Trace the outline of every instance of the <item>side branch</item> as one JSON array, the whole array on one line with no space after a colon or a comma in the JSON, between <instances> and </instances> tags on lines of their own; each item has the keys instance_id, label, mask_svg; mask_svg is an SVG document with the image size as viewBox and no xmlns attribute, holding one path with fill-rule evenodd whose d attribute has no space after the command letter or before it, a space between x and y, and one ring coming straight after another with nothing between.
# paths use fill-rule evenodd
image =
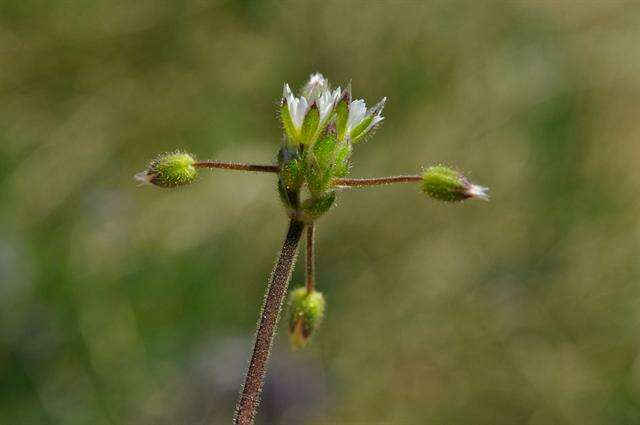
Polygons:
<instances>
[{"instance_id":1,"label":"side branch","mask_svg":"<svg viewBox=\"0 0 640 425\"><path fill-rule=\"evenodd\" d=\"M275 334L281 309L287 290L297 252L298 245L305 226L302 222L292 219L280 254L270 279L260 316L252 354L242 391L236 407L234 425L252 425L258 407L260 395L266 371L267 364Z\"/></svg>"},{"instance_id":2,"label":"side branch","mask_svg":"<svg viewBox=\"0 0 640 425\"><path fill-rule=\"evenodd\" d=\"M335 185L339 187L358 187L371 186L384 185L398 183L413 183L422 181L422 175L401 175L399 176L373 178L342 178L334 180Z\"/></svg>"},{"instance_id":3,"label":"side branch","mask_svg":"<svg viewBox=\"0 0 640 425\"><path fill-rule=\"evenodd\" d=\"M307 226L306 245L306 287L308 292L312 292L314 290L315 282L315 247L314 234L315 226L313 222Z\"/></svg>"},{"instance_id":4,"label":"side branch","mask_svg":"<svg viewBox=\"0 0 640 425\"><path fill-rule=\"evenodd\" d=\"M277 173L280 171L280 167L277 165L261 165L247 164L226 162L218 161L209 160L205 161L201 161L194 163L194 167L199 168L214 168L245 171L266 172Z\"/></svg>"}]
</instances>

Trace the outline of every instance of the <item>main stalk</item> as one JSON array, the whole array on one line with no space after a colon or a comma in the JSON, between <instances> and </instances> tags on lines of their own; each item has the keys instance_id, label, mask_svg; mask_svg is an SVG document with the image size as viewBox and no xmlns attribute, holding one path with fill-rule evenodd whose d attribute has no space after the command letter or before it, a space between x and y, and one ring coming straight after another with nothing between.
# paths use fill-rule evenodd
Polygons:
<instances>
[{"instance_id":1,"label":"main stalk","mask_svg":"<svg viewBox=\"0 0 640 425\"><path fill-rule=\"evenodd\" d=\"M305 225L297 220L291 219L281 252L271 276L266 295L259 319L259 325L249 366L241 394L236 407L234 423L238 425L252 425L259 402L268 360L273 342L283 302L286 295L289 282L297 254L297 250Z\"/></svg>"}]
</instances>

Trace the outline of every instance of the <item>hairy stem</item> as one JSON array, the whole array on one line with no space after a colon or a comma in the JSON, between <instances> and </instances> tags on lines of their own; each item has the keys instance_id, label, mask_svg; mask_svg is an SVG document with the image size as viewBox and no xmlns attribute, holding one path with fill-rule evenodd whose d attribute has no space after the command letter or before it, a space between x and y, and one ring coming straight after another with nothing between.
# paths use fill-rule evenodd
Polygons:
<instances>
[{"instance_id":1,"label":"hairy stem","mask_svg":"<svg viewBox=\"0 0 640 425\"><path fill-rule=\"evenodd\" d=\"M306 245L306 287L308 292L312 292L314 290L315 282L315 247L314 234L315 226L313 222L307 226Z\"/></svg>"},{"instance_id":2,"label":"hairy stem","mask_svg":"<svg viewBox=\"0 0 640 425\"><path fill-rule=\"evenodd\" d=\"M280 171L280 167L277 165L263 165L247 164L226 162L218 161L209 160L205 161L201 161L194 163L194 167L199 168L215 168L246 171L264 172L277 173Z\"/></svg>"},{"instance_id":3,"label":"hairy stem","mask_svg":"<svg viewBox=\"0 0 640 425\"><path fill-rule=\"evenodd\" d=\"M358 187L384 185L398 183L412 183L419 182L423 179L421 175L402 175L398 176L385 177L373 178L341 178L334 180L335 185L339 187Z\"/></svg>"},{"instance_id":4,"label":"hairy stem","mask_svg":"<svg viewBox=\"0 0 640 425\"><path fill-rule=\"evenodd\" d=\"M259 402L267 365L277 326L282 305L284 300L296 257L298 245L304 229L305 224L292 218L278 260L271 275L263 305L259 318L259 323L252 354L240 397L237 403L234 421L236 425L249 425L253 423Z\"/></svg>"}]
</instances>

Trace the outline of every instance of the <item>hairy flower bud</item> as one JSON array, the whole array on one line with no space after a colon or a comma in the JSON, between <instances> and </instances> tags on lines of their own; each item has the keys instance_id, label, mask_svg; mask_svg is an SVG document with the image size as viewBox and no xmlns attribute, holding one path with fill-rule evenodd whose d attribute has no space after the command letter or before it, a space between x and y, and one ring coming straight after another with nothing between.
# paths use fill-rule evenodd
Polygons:
<instances>
[{"instance_id":1,"label":"hairy flower bud","mask_svg":"<svg viewBox=\"0 0 640 425\"><path fill-rule=\"evenodd\" d=\"M422 180L422 191L434 199L447 202L455 202L467 199L476 199L489 200L487 192L488 188L473 184L463 175L457 171L445 166L440 165L430 167L423 173Z\"/></svg>"},{"instance_id":2,"label":"hairy flower bud","mask_svg":"<svg viewBox=\"0 0 640 425\"><path fill-rule=\"evenodd\" d=\"M309 292L306 287L301 287L292 291L289 298L288 311L288 326L290 339L293 347L298 348L306 346L312 334L319 326L323 318L325 306L325 301L323 295L319 292L313 290Z\"/></svg>"},{"instance_id":3,"label":"hairy flower bud","mask_svg":"<svg viewBox=\"0 0 640 425\"><path fill-rule=\"evenodd\" d=\"M197 171L194 165L195 161L194 157L190 154L182 152L175 152L173 153L163 154L151 162L147 170L139 173L135 175L135 179L145 184L152 184L164 188L170 188L189 184L193 182L197 176Z\"/></svg>"}]
</instances>

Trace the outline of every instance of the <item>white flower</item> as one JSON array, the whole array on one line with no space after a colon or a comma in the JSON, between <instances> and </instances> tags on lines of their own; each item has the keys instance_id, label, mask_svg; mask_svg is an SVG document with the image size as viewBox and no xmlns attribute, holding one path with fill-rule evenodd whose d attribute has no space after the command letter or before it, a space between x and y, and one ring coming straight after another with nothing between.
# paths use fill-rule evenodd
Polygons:
<instances>
[{"instance_id":1,"label":"white flower","mask_svg":"<svg viewBox=\"0 0 640 425\"><path fill-rule=\"evenodd\" d=\"M365 102L361 99L353 100L349 106L349 112L346 127L347 134L348 134L352 137L357 138L364 135L385 118L380 115L386 101L386 97L373 107L367 110ZM353 130L357 128L362 122L370 121L364 130L356 134L352 134Z\"/></svg>"},{"instance_id":2,"label":"white flower","mask_svg":"<svg viewBox=\"0 0 640 425\"><path fill-rule=\"evenodd\" d=\"M316 100L317 105L319 109L320 115L320 122L323 123L330 115L333 109L341 94L341 88L337 87L333 92L327 90L320 95Z\"/></svg>"},{"instance_id":3,"label":"white flower","mask_svg":"<svg viewBox=\"0 0 640 425\"><path fill-rule=\"evenodd\" d=\"M289 113L292 122L296 130L300 131L303 122L307 112L309 108L309 104L306 98L302 96L298 98L294 96L288 84L285 84L283 91L283 96L286 100Z\"/></svg>"},{"instance_id":4,"label":"white flower","mask_svg":"<svg viewBox=\"0 0 640 425\"><path fill-rule=\"evenodd\" d=\"M332 91L327 80L321 74L317 73L312 75L302 92L302 96L296 97L291 90L288 84L284 84L283 96L286 101L289 113L293 125L296 131L300 131L305 118L312 104L315 103L318 108L320 117L320 128L325 124L341 94L341 88L339 87Z\"/></svg>"},{"instance_id":5,"label":"white flower","mask_svg":"<svg viewBox=\"0 0 640 425\"><path fill-rule=\"evenodd\" d=\"M329 91L330 89L328 81L321 73L316 73L311 75L309 80L304 89L302 95L310 101L310 100L319 98L322 94Z\"/></svg>"}]
</instances>

